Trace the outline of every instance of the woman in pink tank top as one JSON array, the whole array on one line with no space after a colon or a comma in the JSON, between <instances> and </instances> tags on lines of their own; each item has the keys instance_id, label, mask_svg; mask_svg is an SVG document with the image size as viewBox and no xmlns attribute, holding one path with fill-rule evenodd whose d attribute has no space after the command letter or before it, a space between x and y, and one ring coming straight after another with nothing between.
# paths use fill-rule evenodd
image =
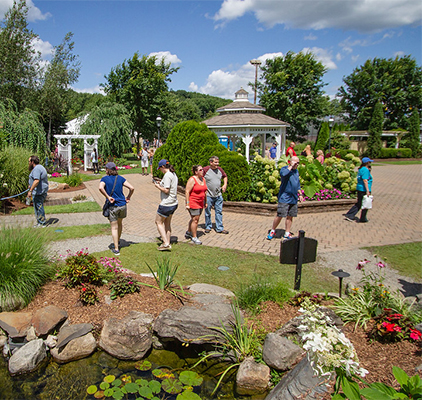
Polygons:
<instances>
[{"instance_id":1,"label":"woman in pink tank top","mask_svg":"<svg viewBox=\"0 0 422 400\"><path fill-rule=\"evenodd\" d=\"M193 176L189 178L186 187L186 209L189 211L191 218L188 224L188 229L184 238L191 239L192 243L199 245L203 243L197 238L197 230L199 219L203 209L207 206L206 201L206 194L207 188L205 180L203 177L203 168L199 165L194 165L192 168L192 172Z\"/></svg>"}]
</instances>

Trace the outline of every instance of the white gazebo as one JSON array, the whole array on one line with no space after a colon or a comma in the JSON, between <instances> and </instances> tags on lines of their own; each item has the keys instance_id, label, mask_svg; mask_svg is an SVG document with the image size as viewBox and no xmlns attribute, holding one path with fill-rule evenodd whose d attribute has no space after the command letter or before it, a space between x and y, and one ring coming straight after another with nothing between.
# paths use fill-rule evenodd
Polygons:
<instances>
[{"instance_id":1,"label":"white gazebo","mask_svg":"<svg viewBox=\"0 0 422 400\"><path fill-rule=\"evenodd\" d=\"M265 108L259 105L253 104L248 101L248 93L242 88L235 93L235 100L231 103L216 110L219 115L203 121L218 137L227 136L231 141L233 137L240 137L246 146L246 158L249 163L250 145L254 137L262 134L262 149L264 154L267 134L274 136L277 143L277 152L276 159L278 160L281 154L285 154L286 132L286 128L289 124L271 117L264 114Z\"/></svg>"},{"instance_id":2,"label":"white gazebo","mask_svg":"<svg viewBox=\"0 0 422 400\"><path fill-rule=\"evenodd\" d=\"M58 152L59 156L62 156L68 163L69 173L72 173L72 165L71 161L72 157L72 139L80 139L84 140L84 171L87 171L87 169L92 167L91 158L91 154L94 148L98 148L98 138L102 135L79 135L80 130L80 126L87 120L88 114L81 118L77 118L66 123L65 134L63 135L53 135L57 140ZM89 139L93 139L94 143L89 145L88 141ZM67 143L62 143L62 140L67 140Z\"/></svg>"}]
</instances>

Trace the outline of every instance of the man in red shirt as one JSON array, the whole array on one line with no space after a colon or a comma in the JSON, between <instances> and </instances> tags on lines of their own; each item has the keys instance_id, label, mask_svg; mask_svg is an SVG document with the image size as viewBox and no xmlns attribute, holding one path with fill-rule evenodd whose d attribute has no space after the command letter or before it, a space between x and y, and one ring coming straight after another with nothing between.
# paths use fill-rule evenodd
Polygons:
<instances>
[{"instance_id":1,"label":"man in red shirt","mask_svg":"<svg viewBox=\"0 0 422 400\"><path fill-rule=\"evenodd\" d=\"M286 152L286 157L287 157L291 156L289 157L297 156L294 150L295 144L296 143L292 141L290 144L290 148L289 146Z\"/></svg>"}]
</instances>

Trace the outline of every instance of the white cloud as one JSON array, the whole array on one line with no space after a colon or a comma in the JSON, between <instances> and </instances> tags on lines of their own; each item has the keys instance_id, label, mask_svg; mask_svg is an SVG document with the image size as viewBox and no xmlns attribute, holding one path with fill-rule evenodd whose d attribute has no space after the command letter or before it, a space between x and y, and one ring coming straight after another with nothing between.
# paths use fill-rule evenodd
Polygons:
<instances>
[{"instance_id":1,"label":"white cloud","mask_svg":"<svg viewBox=\"0 0 422 400\"><path fill-rule=\"evenodd\" d=\"M48 41L44 41L39 38L37 38L32 41L32 45L36 51L41 53L41 58L44 59L50 58L53 54L54 48Z\"/></svg>"},{"instance_id":2,"label":"white cloud","mask_svg":"<svg viewBox=\"0 0 422 400\"><path fill-rule=\"evenodd\" d=\"M288 27L307 29L339 28L345 30L356 30L362 32L373 32L385 29L421 23L420 17L422 9L422 2L418 0L316 0L277 1L270 0L224 0L219 11L213 17L221 26L230 21L241 17L248 13L253 13L258 21L267 27L272 27L278 24L282 24Z\"/></svg>"},{"instance_id":3,"label":"white cloud","mask_svg":"<svg viewBox=\"0 0 422 400\"><path fill-rule=\"evenodd\" d=\"M336 59L337 61L341 61L343 57L341 57L343 56L339 53L336 54Z\"/></svg>"},{"instance_id":4,"label":"white cloud","mask_svg":"<svg viewBox=\"0 0 422 400\"><path fill-rule=\"evenodd\" d=\"M405 54L406 53L402 51L398 51L394 53L394 57L403 57Z\"/></svg>"},{"instance_id":5,"label":"white cloud","mask_svg":"<svg viewBox=\"0 0 422 400\"><path fill-rule=\"evenodd\" d=\"M198 85L197 85L193 82L191 82L188 88L190 91L197 92L198 90Z\"/></svg>"},{"instance_id":6,"label":"white cloud","mask_svg":"<svg viewBox=\"0 0 422 400\"><path fill-rule=\"evenodd\" d=\"M331 52L326 49L315 47L311 47L313 48L304 48L301 53L306 53L310 52L314 54L316 59L323 64L326 68L330 70L334 70L337 69L337 65L335 63L332 59L332 55Z\"/></svg>"},{"instance_id":7,"label":"white cloud","mask_svg":"<svg viewBox=\"0 0 422 400\"><path fill-rule=\"evenodd\" d=\"M52 16L51 15L51 14L47 12L48 13L43 14L39 8L38 8L34 5L32 0L27 0L26 3L28 7L28 18L27 16L28 21L33 22L39 20L44 20ZM10 7L11 8L13 5L13 0L0 0L0 19L3 19L4 16Z\"/></svg>"},{"instance_id":8,"label":"white cloud","mask_svg":"<svg viewBox=\"0 0 422 400\"><path fill-rule=\"evenodd\" d=\"M303 38L305 39L303 40L316 40L318 37L311 33Z\"/></svg>"},{"instance_id":9,"label":"white cloud","mask_svg":"<svg viewBox=\"0 0 422 400\"><path fill-rule=\"evenodd\" d=\"M161 58L162 60L164 57L164 61L167 63L171 63L173 65L177 65L181 63L182 62L177 56L177 55L172 54L168 51L162 51L158 52L153 52L148 55L150 56L154 56L156 57L158 62L161 62Z\"/></svg>"},{"instance_id":10,"label":"white cloud","mask_svg":"<svg viewBox=\"0 0 422 400\"><path fill-rule=\"evenodd\" d=\"M91 93L89 94L99 93L104 95L105 94L103 88L98 85L94 86L96 87L80 89L76 88L73 87L72 89L77 92L80 93Z\"/></svg>"},{"instance_id":11,"label":"white cloud","mask_svg":"<svg viewBox=\"0 0 422 400\"><path fill-rule=\"evenodd\" d=\"M355 55L351 57L353 62L357 62L360 57L360 55Z\"/></svg>"}]
</instances>

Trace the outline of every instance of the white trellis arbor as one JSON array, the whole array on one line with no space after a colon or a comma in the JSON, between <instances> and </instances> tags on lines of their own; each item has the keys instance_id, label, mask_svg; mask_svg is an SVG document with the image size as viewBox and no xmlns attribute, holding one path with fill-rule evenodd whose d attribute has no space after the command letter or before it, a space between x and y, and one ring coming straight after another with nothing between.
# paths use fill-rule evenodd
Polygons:
<instances>
[{"instance_id":1,"label":"white trellis arbor","mask_svg":"<svg viewBox=\"0 0 422 400\"><path fill-rule=\"evenodd\" d=\"M92 152L94 148L98 148L98 138L102 135L85 135L69 134L67 135L53 135L57 140L58 152L59 156L62 156L68 163L69 173L72 173L72 166L71 162L72 154L72 139L84 139L84 171L87 171L87 169L92 167L91 159L90 157ZM93 139L94 143L89 145L88 141L89 139ZM62 140L67 140L67 143L62 143Z\"/></svg>"},{"instance_id":2,"label":"white trellis arbor","mask_svg":"<svg viewBox=\"0 0 422 400\"><path fill-rule=\"evenodd\" d=\"M216 133L218 137L226 136L231 140L235 137L240 137L246 146L246 158L249 164L250 146L254 137L259 135L263 138L262 143L262 147L263 155L265 150L266 136L269 135L274 136L277 143L277 150L276 159L278 160L281 154L285 154L286 132L286 128L289 124L263 114L265 108L259 105L253 104L248 101L248 93L242 88L235 93L235 100L231 103L216 110L220 114L202 122L207 125L209 129Z\"/></svg>"}]
</instances>

